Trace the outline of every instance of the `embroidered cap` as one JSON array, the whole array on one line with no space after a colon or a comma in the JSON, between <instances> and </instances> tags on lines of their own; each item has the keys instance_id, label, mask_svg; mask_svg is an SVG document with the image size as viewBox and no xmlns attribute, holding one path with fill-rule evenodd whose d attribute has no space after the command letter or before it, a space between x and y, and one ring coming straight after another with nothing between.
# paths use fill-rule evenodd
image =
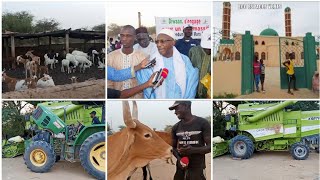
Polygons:
<instances>
[{"instance_id":1,"label":"embroidered cap","mask_svg":"<svg viewBox=\"0 0 320 180\"><path fill-rule=\"evenodd\" d=\"M169 110L173 110L174 109L180 104L182 104L191 105L191 101L175 101L173 105L169 107Z\"/></svg>"},{"instance_id":2,"label":"embroidered cap","mask_svg":"<svg viewBox=\"0 0 320 180\"><path fill-rule=\"evenodd\" d=\"M176 37L174 31L173 31L169 29L163 29L157 34L159 35L160 34L164 34L169 36L175 40L176 40Z\"/></svg>"}]
</instances>

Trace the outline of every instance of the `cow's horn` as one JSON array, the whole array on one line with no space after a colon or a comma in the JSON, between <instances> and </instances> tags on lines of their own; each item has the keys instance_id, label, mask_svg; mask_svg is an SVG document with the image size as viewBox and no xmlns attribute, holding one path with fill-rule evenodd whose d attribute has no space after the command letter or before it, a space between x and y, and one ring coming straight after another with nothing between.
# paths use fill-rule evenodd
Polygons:
<instances>
[{"instance_id":1,"label":"cow's horn","mask_svg":"<svg viewBox=\"0 0 320 180\"><path fill-rule=\"evenodd\" d=\"M138 120L138 109L136 101L133 101L133 107L132 118L136 120Z\"/></svg>"},{"instance_id":2,"label":"cow's horn","mask_svg":"<svg viewBox=\"0 0 320 180\"><path fill-rule=\"evenodd\" d=\"M122 102L123 104L123 114L124 122L128 128L134 128L136 127L136 123L133 120L131 116L130 108L129 105L128 101L124 101Z\"/></svg>"}]
</instances>

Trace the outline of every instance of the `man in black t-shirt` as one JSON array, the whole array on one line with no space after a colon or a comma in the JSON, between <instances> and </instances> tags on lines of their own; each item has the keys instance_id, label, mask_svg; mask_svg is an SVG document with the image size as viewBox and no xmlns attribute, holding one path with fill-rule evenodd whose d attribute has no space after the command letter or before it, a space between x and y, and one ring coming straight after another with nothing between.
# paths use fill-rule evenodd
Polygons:
<instances>
[{"instance_id":1,"label":"man in black t-shirt","mask_svg":"<svg viewBox=\"0 0 320 180\"><path fill-rule=\"evenodd\" d=\"M191 110L191 101L176 101L168 110L175 110L175 113L180 120L180 121L173 126L172 130L172 134L173 154L177 159L176 168L176 172L174 176L174 180L204 180L206 179L204 171L206 167L205 162L205 154L211 152L211 125L206 119L192 115Z\"/></svg>"}]
</instances>

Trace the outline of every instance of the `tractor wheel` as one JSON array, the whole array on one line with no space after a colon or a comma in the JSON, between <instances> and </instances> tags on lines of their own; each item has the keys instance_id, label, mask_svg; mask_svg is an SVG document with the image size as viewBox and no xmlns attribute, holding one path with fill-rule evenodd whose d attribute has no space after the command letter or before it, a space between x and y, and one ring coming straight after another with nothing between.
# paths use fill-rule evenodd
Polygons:
<instances>
[{"instance_id":1,"label":"tractor wheel","mask_svg":"<svg viewBox=\"0 0 320 180\"><path fill-rule=\"evenodd\" d=\"M44 141L35 141L34 143L33 141L25 151L24 155L24 159L25 163L30 170L37 173L41 173L49 171L54 164L56 159L55 155L54 150L50 144Z\"/></svg>"},{"instance_id":2,"label":"tractor wheel","mask_svg":"<svg viewBox=\"0 0 320 180\"><path fill-rule=\"evenodd\" d=\"M106 154L105 139L105 133L104 131L102 132L98 132L93 134L86 139L81 146L80 151L80 158L81 164L88 173L98 179L105 179L105 158Z\"/></svg>"},{"instance_id":3,"label":"tractor wheel","mask_svg":"<svg viewBox=\"0 0 320 180\"><path fill-rule=\"evenodd\" d=\"M233 157L244 159L249 159L252 155L254 151L254 145L252 141L249 137L242 135L238 135L232 139L230 145L229 144L230 153L231 153Z\"/></svg>"},{"instance_id":4,"label":"tractor wheel","mask_svg":"<svg viewBox=\"0 0 320 180\"><path fill-rule=\"evenodd\" d=\"M310 151L308 146L304 144L300 143L302 142L296 142L298 143L294 143L291 147L290 152L293 158L297 160L303 160L307 159L309 155L309 151Z\"/></svg>"}]
</instances>

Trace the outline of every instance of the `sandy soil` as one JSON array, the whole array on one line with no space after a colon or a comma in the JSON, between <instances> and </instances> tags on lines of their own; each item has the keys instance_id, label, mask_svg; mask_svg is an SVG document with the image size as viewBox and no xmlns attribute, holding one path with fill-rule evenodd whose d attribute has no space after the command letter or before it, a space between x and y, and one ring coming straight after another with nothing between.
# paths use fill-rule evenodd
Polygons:
<instances>
[{"instance_id":1,"label":"sandy soil","mask_svg":"<svg viewBox=\"0 0 320 180\"><path fill-rule=\"evenodd\" d=\"M60 99L64 98L79 99L104 99L105 95L105 82L104 78L99 80L94 80L77 83L72 84L60 85L53 87L43 89L39 88L35 89L30 89L23 91L13 91L5 93L2 94L2 98L5 99L27 99L31 98L40 99Z\"/></svg>"},{"instance_id":2,"label":"sandy soil","mask_svg":"<svg viewBox=\"0 0 320 180\"><path fill-rule=\"evenodd\" d=\"M26 180L33 179L59 180L72 179L83 180L87 180L94 179L94 178L85 172L80 163L81 162L72 163L65 161L60 161L55 164L54 165L50 171L46 173L36 173L32 172L28 169L24 163L23 156L18 156L20 157L12 158L6 158L2 159L2 179L5 180L15 180L22 179Z\"/></svg>"},{"instance_id":3,"label":"sandy soil","mask_svg":"<svg viewBox=\"0 0 320 180\"><path fill-rule=\"evenodd\" d=\"M230 155L226 155L219 157L213 159L213 180L268 180L316 180L320 179L319 170L319 154L314 152L310 152L308 159L300 161L294 160L291 156L289 152L255 152L252 158L245 160L233 160Z\"/></svg>"},{"instance_id":4,"label":"sandy soil","mask_svg":"<svg viewBox=\"0 0 320 180\"><path fill-rule=\"evenodd\" d=\"M150 163L151 165L151 170L152 176L154 180L172 180L175 173L175 165L168 164L164 161L160 160L155 160ZM208 154L206 156L206 174L207 180L210 180L211 178L211 170L210 172L211 166L211 156L212 155ZM131 179L134 180L142 180L143 178L142 170L140 167L134 174ZM175 163L176 160L174 158L173 162Z\"/></svg>"},{"instance_id":5,"label":"sandy soil","mask_svg":"<svg viewBox=\"0 0 320 180\"><path fill-rule=\"evenodd\" d=\"M247 99L245 98L252 99L298 99L296 98L303 99L318 99L320 94L316 93L315 93L308 89L299 89L299 91L293 91L294 95L291 95L287 93L287 89L281 89L280 86L280 76L279 67L267 67L266 69L265 88L266 92L255 92L251 94L247 95L241 95L236 97L236 98ZM261 84L259 86L261 89Z\"/></svg>"}]
</instances>

